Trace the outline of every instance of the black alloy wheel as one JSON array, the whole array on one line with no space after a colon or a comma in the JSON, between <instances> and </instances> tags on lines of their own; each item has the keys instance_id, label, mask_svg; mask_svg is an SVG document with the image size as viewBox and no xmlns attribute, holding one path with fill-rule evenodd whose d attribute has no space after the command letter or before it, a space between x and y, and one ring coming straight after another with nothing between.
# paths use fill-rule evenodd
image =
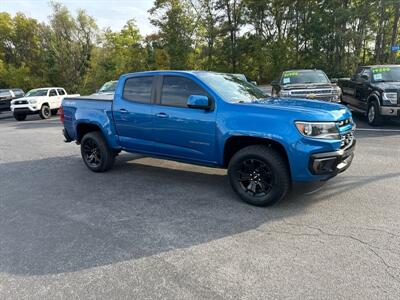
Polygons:
<instances>
[{"instance_id":1,"label":"black alloy wheel","mask_svg":"<svg viewBox=\"0 0 400 300\"><path fill-rule=\"evenodd\" d=\"M250 204L258 206L266 206L274 204L286 195L291 185L290 172L284 156L275 149L266 145L252 145L244 148L235 153L229 162L228 171L228 176L233 189L241 199Z\"/></svg>"},{"instance_id":2,"label":"black alloy wheel","mask_svg":"<svg viewBox=\"0 0 400 300\"><path fill-rule=\"evenodd\" d=\"M43 105L40 110L39 113L39 114L42 120L43 119L49 119L51 115L51 110L49 106L45 105Z\"/></svg>"},{"instance_id":3,"label":"black alloy wheel","mask_svg":"<svg viewBox=\"0 0 400 300\"><path fill-rule=\"evenodd\" d=\"M98 145L94 139L87 138L82 146L82 150L84 157L84 159L87 164L90 168L98 168L101 164L101 160L102 158L100 149Z\"/></svg>"},{"instance_id":4,"label":"black alloy wheel","mask_svg":"<svg viewBox=\"0 0 400 300\"><path fill-rule=\"evenodd\" d=\"M262 197L266 195L271 192L274 181L274 176L272 172L271 167L264 162L260 160L251 158L243 161L242 163L236 171L237 180L239 184L242 188L244 192L249 194L254 197Z\"/></svg>"},{"instance_id":5,"label":"black alloy wheel","mask_svg":"<svg viewBox=\"0 0 400 300\"><path fill-rule=\"evenodd\" d=\"M104 172L112 168L115 160L115 151L109 147L104 137L100 131L96 131L85 134L81 141L81 155L85 164L91 171L96 172Z\"/></svg>"}]
</instances>

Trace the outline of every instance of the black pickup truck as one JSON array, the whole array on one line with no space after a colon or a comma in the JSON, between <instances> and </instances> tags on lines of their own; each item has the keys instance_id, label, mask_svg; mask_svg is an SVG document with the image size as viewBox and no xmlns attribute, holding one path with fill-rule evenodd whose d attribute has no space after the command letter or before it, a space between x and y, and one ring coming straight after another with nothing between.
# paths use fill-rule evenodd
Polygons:
<instances>
[{"instance_id":1,"label":"black pickup truck","mask_svg":"<svg viewBox=\"0 0 400 300\"><path fill-rule=\"evenodd\" d=\"M400 65L372 65L359 67L354 75L348 80L339 80L338 84L342 90L342 102L347 105L353 110L367 115L369 124L375 126L379 125L383 122L385 118L395 117L400 118Z\"/></svg>"},{"instance_id":2,"label":"black pickup truck","mask_svg":"<svg viewBox=\"0 0 400 300\"><path fill-rule=\"evenodd\" d=\"M21 89L0 89L0 112L6 110L10 110L10 105L12 100L15 99L23 97L25 94L23 90Z\"/></svg>"},{"instance_id":3,"label":"black pickup truck","mask_svg":"<svg viewBox=\"0 0 400 300\"><path fill-rule=\"evenodd\" d=\"M327 76L322 70L310 69L304 69L302 70L289 70L283 72L279 80L276 80L271 83L272 87L272 96L275 97L296 98L320 100L330 102L340 102L341 92L340 88L336 84L335 82L331 82Z\"/></svg>"}]
</instances>

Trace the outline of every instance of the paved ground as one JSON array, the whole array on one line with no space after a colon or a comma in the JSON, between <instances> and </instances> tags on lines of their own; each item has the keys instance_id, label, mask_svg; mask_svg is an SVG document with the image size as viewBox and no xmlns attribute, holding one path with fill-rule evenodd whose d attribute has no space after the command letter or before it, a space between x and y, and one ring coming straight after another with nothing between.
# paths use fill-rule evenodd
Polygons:
<instances>
[{"instance_id":1,"label":"paved ground","mask_svg":"<svg viewBox=\"0 0 400 300\"><path fill-rule=\"evenodd\" d=\"M60 298L101 299L148 299L152 298L183 299L266 299L270 298L303 299L400 299L400 130L396 124L387 125L384 131L358 131L358 147L353 166L345 173L332 180L320 190L311 194L296 190L286 199L272 208L256 208L240 202L230 189L224 171L122 154L112 172L102 174L90 173L82 163L77 145L63 143L60 133L61 127L57 119L44 121L32 116L25 122L17 122L1 114L0 122L0 299L56 299ZM367 128L363 122L359 122L360 127Z\"/></svg>"}]
</instances>

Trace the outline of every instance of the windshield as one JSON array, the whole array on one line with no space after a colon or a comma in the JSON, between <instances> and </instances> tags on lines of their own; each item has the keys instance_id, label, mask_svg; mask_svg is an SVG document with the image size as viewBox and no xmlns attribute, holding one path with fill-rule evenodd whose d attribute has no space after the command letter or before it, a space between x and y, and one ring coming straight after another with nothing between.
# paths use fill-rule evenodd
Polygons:
<instances>
[{"instance_id":1,"label":"windshield","mask_svg":"<svg viewBox=\"0 0 400 300\"><path fill-rule=\"evenodd\" d=\"M111 82L107 82L100 88L99 93L111 92L115 92L117 81L109 81Z\"/></svg>"},{"instance_id":2,"label":"windshield","mask_svg":"<svg viewBox=\"0 0 400 300\"><path fill-rule=\"evenodd\" d=\"M30 90L25 96L25 97L42 96L47 96L48 89L36 89L34 90Z\"/></svg>"},{"instance_id":3,"label":"windshield","mask_svg":"<svg viewBox=\"0 0 400 300\"><path fill-rule=\"evenodd\" d=\"M225 100L229 102L237 103L250 102L261 99L269 97L269 95L265 93L258 88L252 84L247 82L240 79L236 76L231 74L211 73L199 73L198 76L200 79L210 86Z\"/></svg>"},{"instance_id":4,"label":"windshield","mask_svg":"<svg viewBox=\"0 0 400 300\"><path fill-rule=\"evenodd\" d=\"M373 81L376 82L400 82L400 67L374 67L373 69L372 67Z\"/></svg>"},{"instance_id":5,"label":"windshield","mask_svg":"<svg viewBox=\"0 0 400 300\"><path fill-rule=\"evenodd\" d=\"M11 94L9 90L4 89L0 89L0 96L4 96L2 97L7 96L11 96Z\"/></svg>"},{"instance_id":6,"label":"windshield","mask_svg":"<svg viewBox=\"0 0 400 300\"><path fill-rule=\"evenodd\" d=\"M317 70L309 70L305 71L289 71L283 72L282 76L281 81L283 85L288 84L297 84L318 83L330 83L330 82L328 78L324 72Z\"/></svg>"}]
</instances>

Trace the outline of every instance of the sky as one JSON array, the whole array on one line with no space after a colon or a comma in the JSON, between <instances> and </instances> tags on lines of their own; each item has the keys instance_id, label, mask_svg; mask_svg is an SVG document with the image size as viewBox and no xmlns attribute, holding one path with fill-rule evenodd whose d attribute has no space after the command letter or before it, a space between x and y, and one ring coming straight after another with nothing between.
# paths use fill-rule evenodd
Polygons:
<instances>
[{"instance_id":1,"label":"sky","mask_svg":"<svg viewBox=\"0 0 400 300\"><path fill-rule=\"evenodd\" d=\"M135 19L142 35L146 35L157 31L150 23L148 19L149 15L147 11L152 7L154 0L59 0L57 1L65 5L74 16L78 9L84 9L90 16L94 17L98 26L102 29L108 27L115 31L120 30L129 19ZM10 13L13 17L17 12L21 12L28 16L36 19L42 22L48 22L48 17L51 13L50 0L0 0L0 11Z\"/></svg>"}]
</instances>

